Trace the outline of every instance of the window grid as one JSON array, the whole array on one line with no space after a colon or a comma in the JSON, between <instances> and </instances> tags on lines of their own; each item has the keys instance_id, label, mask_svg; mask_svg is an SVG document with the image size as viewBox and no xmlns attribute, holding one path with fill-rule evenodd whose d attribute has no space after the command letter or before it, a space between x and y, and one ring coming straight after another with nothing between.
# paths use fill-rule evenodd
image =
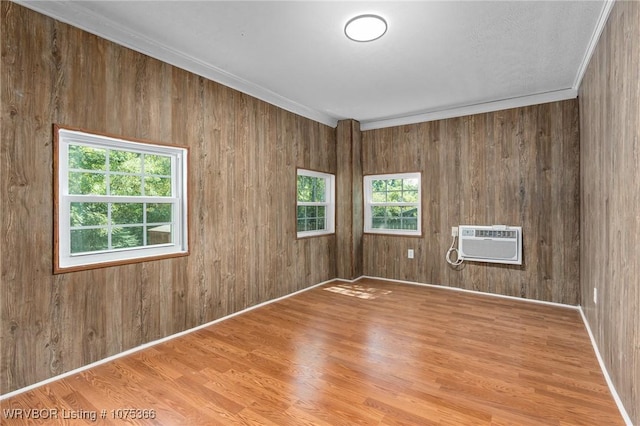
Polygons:
<instances>
[{"instance_id":1,"label":"window grid","mask_svg":"<svg viewBox=\"0 0 640 426\"><path fill-rule=\"evenodd\" d=\"M298 169L297 178L297 192L296 225L297 233L298 237L310 236L328 234L334 232L334 179L333 175L324 173Z\"/></svg>"},{"instance_id":2,"label":"window grid","mask_svg":"<svg viewBox=\"0 0 640 426\"><path fill-rule=\"evenodd\" d=\"M65 269L112 262L135 261L149 257L162 257L166 255L188 255L187 243L186 162L186 148L128 141L56 127L56 150L58 154L56 195L58 199L56 229L57 240L54 273Z\"/></svg>"},{"instance_id":3,"label":"window grid","mask_svg":"<svg viewBox=\"0 0 640 426\"><path fill-rule=\"evenodd\" d=\"M407 235L421 235L421 218L421 173L406 174L384 175L366 176L364 180L365 188L365 232Z\"/></svg>"},{"instance_id":4,"label":"window grid","mask_svg":"<svg viewBox=\"0 0 640 426\"><path fill-rule=\"evenodd\" d=\"M175 193L175 186L171 174L155 173L146 173L146 154L122 149L102 148L97 149L89 145L70 143L69 148L69 154L68 163L72 162L72 149L84 147L98 151L104 151L104 169L91 169L79 167L69 168L69 178L75 173L83 173L89 175L99 175L104 176L106 196L101 194L89 193L74 194L69 196L70 200L84 197L95 200L94 204L106 204L107 210L107 220L105 225L74 225L70 222L71 242L71 256L89 252L109 251L120 249L131 249L139 247L144 247L149 245L148 237L149 225L155 227L169 224L169 234L168 239L165 243L173 242L172 230L174 225L172 221L148 223L147 216L149 204L169 204L170 198ZM73 236L81 234L83 230L96 230L94 229L105 230L107 240L105 249L75 250ZM112 182L112 176L138 177L140 182L139 190L140 194L133 194L147 201L140 203L126 200L127 195L113 194ZM116 223L113 219L113 209L115 204L121 204L133 206L141 203L142 213L141 220L134 222ZM112 170L111 163L112 153L139 156L137 160L140 172L131 172L116 170ZM147 177L170 179L169 195L146 196L147 188L146 181ZM124 244L114 242L114 233L127 228L134 230L130 237L143 240L138 244ZM118 202L104 202L105 197L114 197ZM150 157L163 157L170 162L172 158L151 153ZM135 228L140 228L140 237L136 238ZM171 164L169 171L173 170L173 164ZM73 205L75 201L69 201ZM82 204L80 201L74 204Z\"/></svg>"}]
</instances>

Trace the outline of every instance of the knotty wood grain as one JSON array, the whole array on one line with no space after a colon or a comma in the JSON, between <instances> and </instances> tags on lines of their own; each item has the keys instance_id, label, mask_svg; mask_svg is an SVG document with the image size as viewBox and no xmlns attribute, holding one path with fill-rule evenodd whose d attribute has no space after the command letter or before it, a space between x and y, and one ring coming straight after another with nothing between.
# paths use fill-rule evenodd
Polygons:
<instances>
[{"instance_id":1,"label":"knotty wood grain","mask_svg":"<svg viewBox=\"0 0 640 426\"><path fill-rule=\"evenodd\" d=\"M581 234L581 303L607 369L633 424L640 424L640 294L640 136L640 8L640 3L621 1L615 3L580 87L581 131L581 201L582 205ZM593 296L594 288L598 289L598 303L594 305Z\"/></svg>"},{"instance_id":2,"label":"knotty wood grain","mask_svg":"<svg viewBox=\"0 0 640 426\"><path fill-rule=\"evenodd\" d=\"M579 303L579 160L578 105L576 99L484 114L362 132L363 174L395 173L405 171L421 171L423 179L423 239L367 234L363 236L364 275L429 283L575 305ZM451 227L460 224L496 224L519 225L523 227L523 266L495 265L469 262L456 271L446 263L444 256L451 243ZM415 259L407 259L407 249L415 249Z\"/></svg>"},{"instance_id":3,"label":"knotty wood grain","mask_svg":"<svg viewBox=\"0 0 640 426\"><path fill-rule=\"evenodd\" d=\"M3 409L33 407L93 411L110 410L126 407L155 410L156 420L138 420L135 424L382 425L612 425L624 424L602 375L578 310L440 289L364 279L357 282L378 298L362 299L323 290L338 283L331 283L226 320L222 322L3 401Z\"/></svg>"},{"instance_id":4,"label":"knotty wood grain","mask_svg":"<svg viewBox=\"0 0 640 426\"><path fill-rule=\"evenodd\" d=\"M2 125L0 185L2 192L0 208L2 259L0 285L1 312L0 393L6 393L148 342L335 277L335 236L297 241L295 225L295 186L296 166L336 173L335 130L56 21L11 2L1 2L1 49ZM190 257L52 275L52 127L54 123L117 135L188 146L190 150Z\"/></svg>"}]
</instances>

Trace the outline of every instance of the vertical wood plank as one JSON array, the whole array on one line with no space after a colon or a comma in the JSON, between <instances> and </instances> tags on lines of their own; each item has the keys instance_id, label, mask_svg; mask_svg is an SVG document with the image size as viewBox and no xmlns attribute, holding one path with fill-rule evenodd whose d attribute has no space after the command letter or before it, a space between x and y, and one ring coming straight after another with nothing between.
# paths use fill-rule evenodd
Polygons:
<instances>
[{"instance_id":1,"label":"vertical wood plank","mask_svg":"<svg viewBox=\"0 0 640 426\"><path fill-rule=\"evenodd\" d=\"M423 222L424 236L420 239L377 235L364 235L364 275L408 280L569 304L578 304L578 260L575 254L579 211L578 160L577 101L560 102L386 129L363 131L363 166L365 174L419 171L423 173ZM468 263L458 270L451 269L443 257L451 243L450 228L459 224L497 224L522 225L523 237L524 266ZM413 260L407 259L405 250L418 247L418 256ZM560 255L564 262L560 264L555 255Z\"/></svg>"},{"instance_id":2,"label":"vertical wood plank","mask_svg":"<svg viewBox=\"0 0 640 426\"><path fill-rule=\"evenodd\" d=\"M640 381L640 269L640 190L640 68L640 2L615 2L586 72L579 91L581 148L580 153L581 214L580 219L580 255L581 303L608 372L632 423L640 424L640 395L638 388ZM597 305L593 300L595 288L598 292ZM568 151L567 156L576 154Z\"/></svg>"},{"instance_id":3,"label":"vertical wood plank","mask_svg":"<svg viewBox=\"0 0 640 426\"><path fill-rule=\"evenodd\" d=\"M0 290L1 316L0 390L3 394L131 348L335 277L335 237L309 240L302 251L295 238L295 168L300 164L336 172L335 130L207 80L56 21L11 2L2 2L0 75L2 79L2 166L0 178L3 194L0 213L2 254ZM184 145L190 149L189 191L190 203L190 256L52 276L52 123L58 123L116 135Z\"/></svg>"}]
</instances>

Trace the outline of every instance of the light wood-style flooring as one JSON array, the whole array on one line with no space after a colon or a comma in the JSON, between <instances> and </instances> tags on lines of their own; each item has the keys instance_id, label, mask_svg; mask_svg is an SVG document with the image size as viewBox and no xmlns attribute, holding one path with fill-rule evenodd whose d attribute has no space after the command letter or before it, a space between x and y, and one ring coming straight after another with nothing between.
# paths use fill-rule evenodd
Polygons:
<instances>
[{"instance_id":1,"label":"light wood-style flooring","mask_svg":"<svg viewBox=\"0 0 640 426\"><path fill-rule=\"evenodd\" d=\"M434 288L363 279L354 284L334 282L248 312L183 336L2 401L2 409L57 409L58 423L123 424L124 409L137 409L136 417L153 415L155 419L130 419L125 423L169 425L470 425L619 425L625 424L607 387L578 310ZM95 411L98 419L61 419L61 415L86 415ZM22 424L25 420L8 420L3 413L2 424Z\"/></svg>"}]
</instances>

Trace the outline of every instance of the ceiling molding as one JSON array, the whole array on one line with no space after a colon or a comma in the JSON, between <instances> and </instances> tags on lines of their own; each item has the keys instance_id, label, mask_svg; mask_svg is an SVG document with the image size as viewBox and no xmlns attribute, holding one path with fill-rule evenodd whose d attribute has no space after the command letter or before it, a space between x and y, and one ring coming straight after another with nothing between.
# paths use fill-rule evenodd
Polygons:
<instances>
[{"instance_id":1,"label":"ceiling molding","mask_svg":"<svg viewBox=\"0 0 640 426\"><path fill-rule=\"evenodd\" d=\"M371 121L365 121L360 123L360 127L362 131L412 124L484 113L551 102L577 98L577 89L567 89L526 96L472 105L466 105L444 110L440 110L414 114L394 118Z\"/></svg>"},{"instance_id":2,"label":"ceiling molding","mask_svg":"<svg viewBox=\"0 0 640 426\"><path fill-rule=\"evenodd\" d=\"M324 111L304 105L197 58L161 44L137 31L126 28L117 22L99 15L77 2L62 0L13 0L17 3L43 14L118 44L224 85L283 109L331 127L336 127L339 119L356 117L336 117ZM460 105L448 108L414 112L393 117L361 121L361 130L368 130L489 112L500 110L568 99L577 97L580 84L600 36L605 26L615 0L606 0L600 12L596 27L589 42L587 50L577 71L573 86L569 88L537 94L467 105Z\"/></svg>"},{"instance_id":3,"label":"ceiling molding","mask_svg":"<svg viewBox=\"0 0 640 426\"><path fill-rule=\"evenodd\" d=\"M57 20L81 29L95 35L180 68L224 85L291 112L324 124L333 127L337 126L338 119L323 112L302 105L261 86L252 83L233 74L198 59L162 45L136 32L126 29L116 22L97 15L74 2L62 0L39 1L35 0L15 0L16 3ZM73 15L72 20L67 17Z\"/></svg>"},{"instance_id":4,"label":"ceiling molding","mask_svg":"<svg viewBox=\"0 0 640 426\"><path fill-rule=\"evenodd\" d=\"M587 50L578 70L573 86L573 87L577 92L579 89L583 78L599 40L608 20L611 11L615 3L615 0L606 0L603 6L595 28L589 43Z\"/></svg>"}]
</instances>

